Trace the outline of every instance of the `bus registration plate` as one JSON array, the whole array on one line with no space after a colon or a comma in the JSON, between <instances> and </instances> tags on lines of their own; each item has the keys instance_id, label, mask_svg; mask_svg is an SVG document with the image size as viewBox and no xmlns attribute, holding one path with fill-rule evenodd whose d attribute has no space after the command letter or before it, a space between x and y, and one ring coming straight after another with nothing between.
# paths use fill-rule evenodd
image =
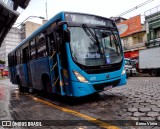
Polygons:
<instances>
[{"instance_id":1,"label":"bus registration plate","mask_svg":"<svg viewBox=\"0 0 160 129\"><path fill-rule=\"evenodd\" d=\"M103 90L107 90L112 89L112 86L108 86L103 88L105 89Z\"/></svg>"}]
</instances>

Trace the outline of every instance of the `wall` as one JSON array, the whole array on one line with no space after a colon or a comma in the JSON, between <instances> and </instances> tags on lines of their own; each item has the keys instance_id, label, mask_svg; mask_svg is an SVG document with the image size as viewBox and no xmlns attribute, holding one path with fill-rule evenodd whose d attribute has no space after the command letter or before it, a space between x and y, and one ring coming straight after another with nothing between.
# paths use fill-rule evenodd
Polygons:
<instances>
[{"instance_id":1,"label":"wall","mask_svg":"<svg viewBox=\"0 0 160 129\"><path fill-rule=\"evenodd\" d=\"M121 38L122 39L122 43L124 50L125 51L126 50L134 49L138 48L136 49L143 47L145 47L145 43L147 42L147 38L146 31L140 31L142 32L135 33L131 35Z\"/></svg>"},{"instance_id":2,"label":"wall","mask_svg":"<svg viewBox=\"0 0 160 129\"><path fill-rule=\"evenodd\" d=\"M26 23L22 25L21 28L21 39L23 40L29 36L42 25L40 24L29 21L26 21L28 22L24 22Z\"/></svg>"},{"instance_id":3,"label":"wall","mask_svg":"<svg viewBox=\"0 0 160 129\"><path fill-rule=\"evenodd\" d=\"M12 51L21 41L20 36L20 30L17 28L12 28L7 35L4 40L1 47L0 48L0 60L2 60L6 62L5 67L6 69L8 65L8 53Z\"/></svg>"}]
</instances>

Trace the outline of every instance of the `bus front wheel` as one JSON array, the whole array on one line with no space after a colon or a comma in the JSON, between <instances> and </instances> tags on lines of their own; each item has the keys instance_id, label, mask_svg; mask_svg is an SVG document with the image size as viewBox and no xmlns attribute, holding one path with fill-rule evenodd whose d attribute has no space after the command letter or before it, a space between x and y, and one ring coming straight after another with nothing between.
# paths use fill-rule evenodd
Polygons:
<instances>
[{"instance_id":1,"label":"bus front wheel","mask_svg":"<svg viewBox=\"0 0 160 129\"><path fill-rule=\"evenodd\" d=\"M22 87L21 82L19 78L20 77L17 77L17 81L19 90L20 92L24 92L24 88Z\"/></svg>"}]
</instances>

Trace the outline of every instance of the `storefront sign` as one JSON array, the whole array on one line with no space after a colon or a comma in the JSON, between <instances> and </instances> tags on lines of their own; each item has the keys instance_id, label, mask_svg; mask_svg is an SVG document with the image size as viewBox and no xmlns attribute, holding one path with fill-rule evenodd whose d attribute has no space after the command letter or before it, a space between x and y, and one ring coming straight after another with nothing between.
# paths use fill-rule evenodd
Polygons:
<instances>
[{"instance_id":1,"label":"storefront sign","mask_svg":"<svg viewBox=\"0 0 160 129\"><path fill-rule=\"evenodd\" d=\"M133 17L118 24L117 25L119 31L120 37L124 37L134 33L137 32L141 31L142 26L141 25L141 19L140 15Z\"/></svg>"}]
</instances>

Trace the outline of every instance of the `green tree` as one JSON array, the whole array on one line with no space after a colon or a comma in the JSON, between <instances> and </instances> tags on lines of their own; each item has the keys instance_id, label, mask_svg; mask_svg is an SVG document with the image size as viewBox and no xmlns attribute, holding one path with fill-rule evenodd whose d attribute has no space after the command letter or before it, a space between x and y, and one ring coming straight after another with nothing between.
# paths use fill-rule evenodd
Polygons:
<instances>
[{"instance_id":1,"label":"green tree","mask_svg":"<svg viewBox=\"0 0 160 129\"><path fill-rule=\"evenodd\" d=\"M5 64L5 61L0 60L0 64Z\"/></svg>"}]
</instances>

